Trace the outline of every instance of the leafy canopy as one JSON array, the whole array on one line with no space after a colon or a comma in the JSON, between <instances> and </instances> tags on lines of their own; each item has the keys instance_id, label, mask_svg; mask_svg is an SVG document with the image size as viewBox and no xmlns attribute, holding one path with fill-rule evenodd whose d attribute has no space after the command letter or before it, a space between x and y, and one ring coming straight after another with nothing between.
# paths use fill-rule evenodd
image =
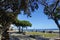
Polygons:
<instances>
[{"instance_id":1,"label":"leafy canopy","mask_svg":"<svg viewBox=\"0 0 60 40\"><path fill-rule=\"evenodd\" d=\"M30 26L31 28L32 25L29 21L23 20L22 21L17 19L12 23L15 24L17 26L24 26L22 27Z\"/></svg>"},{"instance_id":2,"label":"leafy canopy","mask_svg":"<svg viewBox=\"0 0 60 40\"><path fill-rule=\"evenodd\" d=\"M24 11L24 15L25 13L26 15L31 17L31 11L35 11L33 10L38 9L38 0L0 0L0 23L2 26L6 26L8 24L9 26L12 22L13 24L13 22L16 18L18 15L19 13L20 15L20 11Z\"/></svg>"}]
</instances>

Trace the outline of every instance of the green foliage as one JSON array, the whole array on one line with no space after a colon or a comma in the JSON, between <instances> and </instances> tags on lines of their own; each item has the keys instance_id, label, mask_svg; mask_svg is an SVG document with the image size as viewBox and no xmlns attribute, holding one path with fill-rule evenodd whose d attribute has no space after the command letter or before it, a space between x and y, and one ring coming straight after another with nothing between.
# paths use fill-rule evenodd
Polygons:
<instances>
[{"instance_id":1,"label":"green foliage","mask_svg":"<svg viewBox=\"0 0 60 40\"><path fill-rule=\"evenodd\" d=\"M20 15L20 11L24 11L24 15L25 14L30 17L31 17L31 11L36 10L34 9L38 9L38 5L37 1L36 0L32 1L30 0L0 0L0 25L4 26L2 27L4 31L5 30L11 25L9 24L16 24L20 26L21 24L21 26L24 25L26 26L27 25L23 22L20 23L22 24L18 23L21 21L16 21L16 17L17 17L19 13ZM28 25L28 26L32 26L30 25L32 24ZM35 1L36 1L37 2L33 2ZM32 5L33 4L35 5ZM24 24L23 25L23 23L24 23Z\"/></svg>"},{"instance_id":2,"label":"green foliage","mask_svg":"<svg viewBox=\"0 0 60 40\"><path fill-rule=\"evenodd\" d=\"M25 27L28 26L32 26L32 25L29 21L21 20L23 21L16 19L14 23L12 24L15 24L17 26L21 26Z\"/></svg>"},{"instance_id":3,"label":"green foliage","mask_svg":"<svg viewBox=\"0 0 60 40\"><path fill-rule=\"evenodd\" d=\"M31 10L34 11L36 9L38 9L38 0L33 0L35 1L29 0L6 0L2 1L2 0L0 2L0 7L1 9L0 10L4 10L6 12L14 12L12 13L17 12L19 13L20 11L24 11L24 14L27 14L27 16L30 16L31 12L30 14ZM7 10L10 9L12 11Z\"/></svg>"},{"instance_id":4,"label":"green foliage","mask_svg":"<svg viewBox=\"0 0 60 40\"><path fill-rule=\"evenodd\" d=\"M56 2L52 1L54 2L49 5L45 6L44 11L44 13L52 19L56 18L57 19L59 20L60 18L59 14L60 16L60 11L59 13L60 9L60 5L58 4L60 4L59 0ZM47 4L48 4L48 3L47 2Z\"/></svg>"},{"instance_id":5,"label":"green foliage","mask_svg":"<svg viewBox=\"0 0 60 40\"><path fill-rule=\"evenodd\" d=\"M52 3L50 4L45 2L47 1L44 1L44 4L42 1L42 5L46 6L44 8L44 12L48 17L50 19L54 20L54 21L58 27L59 29L60 30L60 26L59 22L60 18L60 0L53 0L53 2L49 1ZM60 32L59 30L59 34Z\"/></svg>"},{"instance_id":6,"label":"green foliage","mask_svg":"<svg viewBox=\"0 0 60 40\"><path fill-rule=\"evenodd\" d=\"M20 15L20 11L24 11L24 15L25 13L26 15L31 17L31 11L35 11L33 10L38 9L38 0L0 0L0 24L3 25L14 23L14 21L15 21L17 16L18 16L19 13ZM21 25L22 25L22 24L21 23ZM25 24L24 23L24 25L25 25Z\"/></svg>"}]
</instances>

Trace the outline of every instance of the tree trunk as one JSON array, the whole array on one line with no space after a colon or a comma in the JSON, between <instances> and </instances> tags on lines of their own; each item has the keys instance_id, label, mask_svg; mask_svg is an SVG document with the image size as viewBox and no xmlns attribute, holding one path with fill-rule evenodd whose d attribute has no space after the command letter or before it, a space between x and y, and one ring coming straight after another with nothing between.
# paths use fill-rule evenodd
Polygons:
<instances>
[{"instance_id":1,"label":"tree trunk","mask_svg":"<svg viewBox=\"0 0 60 40\"><path fill-rule=\"evenodd\" d=\"M19 34L20 32L20 26L19 28Z\"/></svg>"},{"instance_id":2,"label":"tree trunk","mask_svg":"<svg viewBox=\"0 0 60 40\"><path fill-rule=\"evenodd\" d=\"M59 39L60 37L60 27L59 29Z\"/></svg>"},{"instance_id":3,"label":"tree trunk","mask_svg":"<svg viewBox=\"0 0 60 40\"><path fill-rule=\"evenodd\" d=\"M22 33L23 31L23 26L22 28Z\"/></svg>"},{"instance_id":4,"label":"tree trunk","mask_svg":"<svg viewBox=\"0 0 60 40\"><path fill-rule=\"evenodd\" d=\"M0 40L1 40L2 35L0 33Z\"/></svg>"},{"instance_id":5,"label":"tree trunk","mask_svg":"<svg viewBox=\"0 0 60 40\"><path fill-rule=\"evenodd\" d=\"M8 30L7 28L2 34L1 40L9 40L9 33L7 32Z\"/></svg>"},{"instance_id":6,"label":"tree trunk","mask_svg":"<svg viewBox=\"0 0 60 40\"><path fill-rule=\"evenodd\" d=\"M27 31L27 26L26 29Z\"/></svg>"},{"instance_id":7,"label":"tree trunk","mask_svg":"<svg viewBox=\"0 0 60 40\"><path fill-rule=\"evenodd\" d=\"M59 38L60 36L60 25L57 19L55 18L54 20L59 29Z\"/></svg>"},{"instance_id":8,"label":"tree trunk","mask_svg":"<svg viewBox=\"0 0 60 40\"><path fill-rule=\"evenodd\" d=\"M2 34L1 36L2 32L2 29L0 29L0 40L1 40Z\"/></svg>"}]
</instances>

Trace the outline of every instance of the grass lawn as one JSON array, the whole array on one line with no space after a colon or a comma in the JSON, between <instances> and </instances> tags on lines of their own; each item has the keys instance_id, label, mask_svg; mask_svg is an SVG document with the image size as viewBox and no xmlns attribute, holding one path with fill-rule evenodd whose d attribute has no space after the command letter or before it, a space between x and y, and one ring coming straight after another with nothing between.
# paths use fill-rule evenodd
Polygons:
<instances>
[{"instance_id":1,"label":"grass lawn","mask_svg":"<svg viewBox=\"0 0 60 40\"><path fill-rule=\"evenodd\" d=\"M39 35L45 37L50 37L50 38L58 36L58 34L51 33L47 33L37 32L26 32L27 35Z\"/></svg>"}]
</instances>

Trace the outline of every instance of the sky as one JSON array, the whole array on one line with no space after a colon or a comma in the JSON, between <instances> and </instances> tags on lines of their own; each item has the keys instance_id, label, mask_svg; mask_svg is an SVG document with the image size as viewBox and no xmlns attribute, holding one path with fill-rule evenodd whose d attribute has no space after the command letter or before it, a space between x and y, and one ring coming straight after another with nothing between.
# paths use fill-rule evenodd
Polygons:
<instances>
[{"instance_id":1,"label":"sky","mask_svg":"<svg viewBox=\"0 0 60 40\"><path fill-rule=\"evenodd\" d=\"M43 10L44 8L41 4L39 8L37 9L39 10L35 10L34 12L31 12L31 16L33 17L27 17L27 15L23 15L23 11L22 14L19 14L18 17L19 20L26 20L31 22L32 23L32 27L28 27L28 29L58 29L57 25L55 23L52 19L48 19L48 16L45 15Z\"/></svg>"}]
</instances>

